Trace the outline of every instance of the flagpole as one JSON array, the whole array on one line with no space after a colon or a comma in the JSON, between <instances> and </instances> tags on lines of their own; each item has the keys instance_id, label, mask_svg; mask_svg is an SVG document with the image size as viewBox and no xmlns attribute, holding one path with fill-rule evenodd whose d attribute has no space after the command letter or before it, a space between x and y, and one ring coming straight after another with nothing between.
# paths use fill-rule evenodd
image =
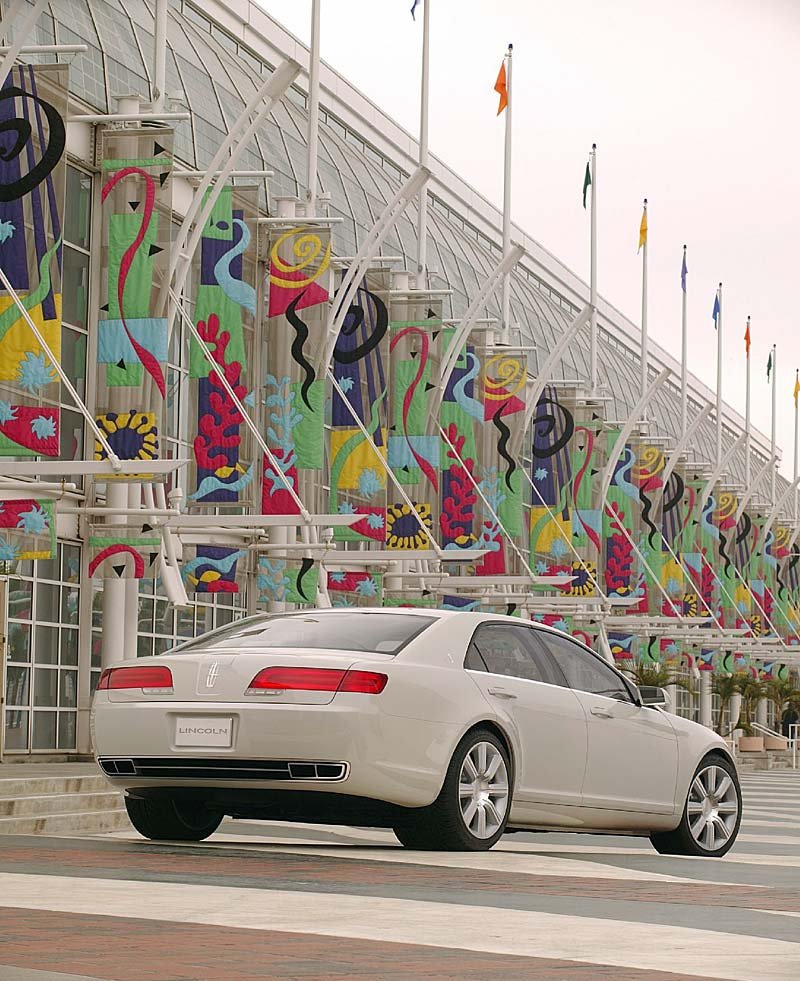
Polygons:
<instances>
[{"instance_id":1,"label":"flagpole","mask_svg":"<svg viewBox=\"0 0 800 981\"><path fill-rule=\"evenodd\" d=\"M597 190L596 159L596 144L593 144L591 154L591 200L590 223L590 302L591 310L590 333L590 386L592 394L596 394L598 369L597 360L597 344L598 340L597 319L597 247L596 198Z\"/></svg>"},{"instance_id":2,"label":"flagpole","mask_svg":"<svg viewBox=\"0 0 800 981\"><path fill-rule=\"evenodd\" d=\"M746 397L745 430L745 489L749 492L751 477L751 367L749 346L749 339L746 348ZM750 317L748 315L747 322L747 337L749 338Z\"/></svg>"},{"instance_id":3,"label":"flagpole","mask_svg":"<svg viewBox=\"0 0 800 981\"><path fill-rule=\"evenodd\" d=\"M682 281L682 332L681 355L681 438L685 437L687 429L688 417L688 399L687 392L688 380L687 357L687 292L686 279L683 273L686 268L687 247L684 243L683 250Z\"/></svg>"},{"instance_id":4,"label":"flagpole","mask_svg":"<svg viewBox=\"0 0 800 981\"><path fill-rule=\"evenodd\" d=\"M318 160L319 120L319 80L320 58L320 0L312 0L312 14L309 73L308 136L307 141L308 147L307 162L306 217L315 217L316 205Z\"/></svg>"},{"instance_id":5,"label":"flagpole","mask_svg":"<svg viewBox=\"0 0 800 981\"><path fill-rule=\"evenodd\" d=\"M776 386L777 364L776 345L773 343L772 352L772 409L771 432L771 454L774 459L776 448ZM771 502L774 506L776 499L776 488L777 466L773 464L771 470Z\"/></svg>"},{"instance_id":6,"label":"flagpole","mask_svg":"<svg viewBox=\"0 0 800 981\"><path fill-rule=\"evenodd\" d=\"M511 180L512 114L513 99L512 88L512 57L513 45L509 43L506 58L506 77L507 99L505 126L504 176L503 223L503 256L508 255L511 247L511 223L510 219L511 203ZM508 343L510 332L510 271L503 276L502 299L502 337L504 342Z\"/></svg>"},{"instance_id":7,"label":"flagpole","mask_svg":"<svg viewBox=\"0 0 800 981\"><path fill-rule=\"evenodd\" d=\"M722 286L720 282L717 293L718 304L717 323L717 375L716 398L716 465L720 467L722 460L722 372L723 338Z\"/></svg>"},{"instance_id":8,"label":"flagpole","mask_svg":"<svg viewBox=\"0 0 800 981\"><path fill-rule=\"evenodd\" d=\"M419 155L419 167L428 166L429 118L429 33L431 0L423 0L423 29L420 122ZM427 288L427 189L424 185L419 192L418 209L418 227L417 288Z\"/></svg>"},{"instance_id":9,"label":"flagpole","mask_svg":"<svg viewBox=\"0 0 800 981\"><path fill-rule=\"evenodd\" d=\"M641 389L640 393L642 397L646 394L648 386L648 336L647 313L647 265L648 237L646 233L642 248L642 303L641 326ZM647 204L646 197L643 204L644 208L643 220L646 224Z\"/></svg>"},{"instance_id":10,"label":"flagpole","mask_svg":"<svg viewBox=\"0 0 800 981\"><path fill-rule=\"evenodd\" d=\"M800 371L796 371L796 377L794 401L795 405L794 416L794 454L793 477L794 486L793 495L793 513L795 525L798 519L798 502L797 489L798 475L800 463L798 459L798 390L800 387Z\"/></svg>"}]
</instances>

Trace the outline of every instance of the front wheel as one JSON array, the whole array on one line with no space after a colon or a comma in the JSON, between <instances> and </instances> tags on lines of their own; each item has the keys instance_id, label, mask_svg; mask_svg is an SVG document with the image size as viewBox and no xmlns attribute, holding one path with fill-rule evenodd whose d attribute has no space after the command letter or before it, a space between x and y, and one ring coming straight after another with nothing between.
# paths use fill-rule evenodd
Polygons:
<instances>
[{"instance_id":1,"label":"front wheel","mask_svg":"<svg viewBox=\"0 0 800 981\"><path fill-rule=\"evenodd\" d=\"M193 841L202 841L215 832L222 820L223 814L208 810L202 803L179 802L172 800L155 800L134 798L126 796L124 800L128 815L134 827L141 835L152 840Z\"/></svg>"},{"instance_id":2,"label":"front wheel","mask_svg":"<svg viewBox=\"0 0 800 981\"><path fill-rule=\"evenodd\" d=\"M695 773L688 792L680 825L672 832L652 834L649 839L660 854L719 857L727 853L734 843L738 834L741 821L741 792L735 767L729 760L721 756L713 755L702 760Z\"/></svg>"},{"instance_id":3,"label":"front wheel","mask_svg":"<svg viewBox=\"0 0 800 981\"><path fill-rule=\"evenodd\" d=\"M467 734L460 742L449 765L442 789L436 801L430 806L413 811L394 827L395 834L405 847L422 850L469 851L489 850L505 831L511 799L511 766L507 751L498 738L488 729L478 729Z\"/></svg>"}]
</instances>

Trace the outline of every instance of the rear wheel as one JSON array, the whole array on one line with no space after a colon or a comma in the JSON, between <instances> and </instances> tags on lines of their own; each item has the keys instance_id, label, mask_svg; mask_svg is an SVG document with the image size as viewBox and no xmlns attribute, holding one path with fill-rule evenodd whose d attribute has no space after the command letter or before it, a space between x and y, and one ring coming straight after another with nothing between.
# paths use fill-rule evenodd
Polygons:
<instances>
[{"instance_id":1,"label":"rear wheel","mask_svg":"<svg viewBox=\"0 0 800 981\"><path fill-rule=\"evenodd\" d=\"M131 822L136 830L145 837L153 840L198 841L204 840L216 831L223 817L221 813L209 810L202 803L132 798L125 796L125 805Z\"/></svg>"},{"instance_id":2,"label":"rear wheel","mask_svg":"<svg viewBox=\"0 0 800 981\"><path fill-rule=\"evenodd\" d=\"M655 849L662 854L719 857L723 855L732 847L738 834L741 820L741 793L735 766L724 756L712 755L705 758L697 767L688 792L680 825L674 831L650 835L650 839Z\"/></svg>"},{"instance_id":3,"label":"rear wheel","mask_svg":"<svg viewBox=\"0 0 800 981\"><path fill-rule=\"evenodd\" d=\"M442 789L436 801L428 807L413 811L394 827L395 834L405 847L423 850L476 851L490 849L504 833L511 800L511 767L507 751L498 738L488 729L477 729L467 734L457 747L449 766Z\"/></svg>"}]
</instances>

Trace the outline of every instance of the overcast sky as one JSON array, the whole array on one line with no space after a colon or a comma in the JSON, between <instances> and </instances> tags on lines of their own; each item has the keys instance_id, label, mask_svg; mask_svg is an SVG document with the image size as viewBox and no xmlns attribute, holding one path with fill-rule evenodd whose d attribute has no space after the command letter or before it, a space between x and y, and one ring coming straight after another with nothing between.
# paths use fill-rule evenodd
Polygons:
<instances>
[{"instance_id":1,"label":"overcast sky","mask_svg":"<svg viewBox=\"0 0 800 981\"><path fill-rule=\"evenodd\" d=\"M711 314L717 282L724 283L723 398L744 415L745 360L743 336L747 314L752 315L752 418L755 426L770 435L771 399L765 367L771 343L778 344L778 444L783 450L782 472L790 477L793 465L793 387L800 356L797 295L798 71L800 64L800 2L796 0L673 0L667 5L635 0L511 0L428 0L431 4L430 150L496 204L502 204L503 127L493 86L507 43L514 43L513 221L588 281L589 224L581 205L582 181L590 143L598 143L598 286L601 294L639 324L641 305L641 259L636 253L642 198L649 200L649 336L680 357L680 261L683 242L689 246L689 368L712 389L716 383L716 339ZM413 134L418 132L421 7L415 25L410 15L411 0L322 0L321 56ZM310 0L258 2L306 44L310 33Z\"/></svg>"}]
</instances>

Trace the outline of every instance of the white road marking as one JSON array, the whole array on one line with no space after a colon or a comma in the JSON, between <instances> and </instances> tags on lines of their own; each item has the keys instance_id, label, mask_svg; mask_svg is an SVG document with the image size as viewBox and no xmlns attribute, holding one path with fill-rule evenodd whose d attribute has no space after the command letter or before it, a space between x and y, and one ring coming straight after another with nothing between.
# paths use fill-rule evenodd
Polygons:
<instances>
[{"instance_id":1,"label":"white road marking","mask_svg":"<svg viewBox=\"0 0 800 981\"><path fill-rule=\"evenodd\" d=\"M69 877L0 873L0 902L20 908L180 922L403 943L495 953L552 958L649 970L658 970L737 981L795 981L800 975L800 944L757 937L666 925L486 907L333 894Z\"/></svg>"}]
</instances>

